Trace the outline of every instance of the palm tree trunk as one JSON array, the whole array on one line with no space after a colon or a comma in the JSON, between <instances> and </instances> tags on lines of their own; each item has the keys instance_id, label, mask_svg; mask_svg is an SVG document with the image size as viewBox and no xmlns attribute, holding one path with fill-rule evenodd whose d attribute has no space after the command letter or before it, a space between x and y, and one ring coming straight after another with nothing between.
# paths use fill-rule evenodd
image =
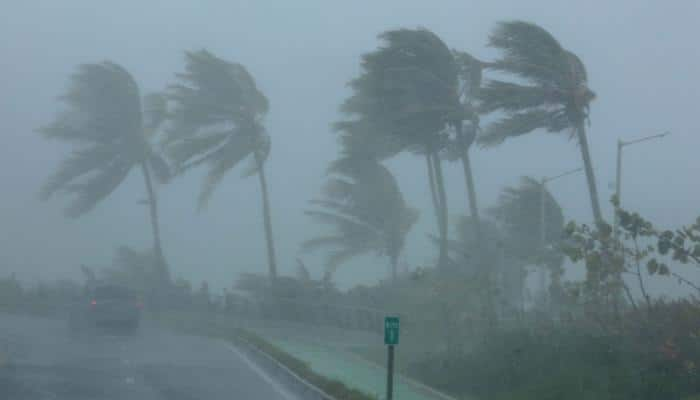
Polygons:
<instances>
[{"instance_id":1,"label":"palm tree trunk","mask_svg":"<svg viewBox=\"0 0 700 400\"><path fill-rule=\"evenodd\" d=\"M469 152L469 145L466 141L463 130L463 125L461 121L457 124L456 129L461 150L461 158L469 202L469 209L473 222L476 247L479 251L477 251L476 258L477 265L480 265L482 259L480 251L482 248L482 242L480 220L477 202L474 180L470 163Z\"/></svg>"},{"instance_id":2,"label":"palm tree trunk","mask_svg":"<svg viewBox=\"0 0 700 400\"><path fill-rule=\"evenodd\" d=\"M266 242L269 273L269 277L273 280L277 278L277 270L276 259L270 213L269 198L263 163L258 153L254 152L255 161L257 166L262 198L263 214L263 218Z\"/></svg>"},{"instance_id":3,"label":"palm tree trunk","mask_svg":"<svg viewBox=\"0 0 700 400\"><path fill-rule=\"evenodd\" d=\"M576 132L580 147L586 175L593 215L596 223L602 223L603 221L599 200L595 178L593 169L584 124L582 120L576 128Z\"/></svg>"},{"instance_id":4,"label":"palm tree trunk","mask_svg":"<svg viewBox=\"0 0 700 400\"><path fill-rule=\"evenodd\" d=\"M465 179L469 203L469 211L475 223L475 228L478 235L479 231L479 215L474 180L469 157L469 148L464 135L462 122L460 121L456 127L460 147L462 151L461 158Z\"/></svg>"},{"instance_id":5,"label":"palm tree trunk","mask_svg":"<svg viewBox=\"0 0 700 400\"><path fill-rule=\"evenodd\" d=\"M435 181L435 175L433 166L430 154L426 152L426 161L429 180L430 189L432 202L435 215L435 219L438 226L438 232L440 229L440 220L439 211L440 207L439 202L437 195Z\"/></svg>"},{"instance_id":6,"label":"palm tree trunk","mask_svg":"<svg viewBox=\"0 0 700 400\"><path fill-rule=\"evenodd\" d=\"M440 205L439 209L440 233L440 249L438 263L438 267L443 269L447 267L448 254L448 237L447 220L448 210L443 172L442 170L441 161L436 153L434 151L431 155L434 166L435 178L438 197Z\"/></svg>"},{"instance_id":7,"label":"palm tree trunk","mask_svg":"<svg viewBox=\"0 0 700 400\"><path fill-rule=\"evenodd\" d=\"M391 272L391 278L394 283L397 281L398 271L398 254L394 253L393 252L390 256L390 260L391 266L390 264Z\"/></svg>"},{"instance_id":8,"label":"palm tree trunk","mask_svg":"<svg viewBox=\"0 0 700 400\"><path fill-rule=\"evenodd\" d=\"M162 283L166 283L170 281L170 276L166 260L163 253L160 234L158 212L157 202L149 168L145 161L141 163L142 171L148 196L149 211L154 244L153 243L154 252L156 259L156 269Z\"/></svg>"}]
</instances>

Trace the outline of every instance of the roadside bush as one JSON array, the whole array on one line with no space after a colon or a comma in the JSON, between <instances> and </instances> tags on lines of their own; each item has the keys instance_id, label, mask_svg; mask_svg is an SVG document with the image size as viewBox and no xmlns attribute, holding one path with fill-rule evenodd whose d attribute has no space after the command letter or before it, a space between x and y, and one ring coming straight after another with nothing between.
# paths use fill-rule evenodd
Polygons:
<instances>
[{"instance_id":1,"label":"roadside bush","mask_svg":"<svg viewBox=\"0 0 700 400\"><path fill-rule=\"evenodd\" d=\"M469 395L492 399L649 399L681 399L700 392L697 367L700 353L700 308L687 300L669 303L657 303L647 320L634 313L624 316L627 323L614 333L590 330L573 322L562 325L493 332L470 351L458 354L436 354L413 363L407 368L407 373L436 388L458 396Z\"/></svg>"}]
</instances>

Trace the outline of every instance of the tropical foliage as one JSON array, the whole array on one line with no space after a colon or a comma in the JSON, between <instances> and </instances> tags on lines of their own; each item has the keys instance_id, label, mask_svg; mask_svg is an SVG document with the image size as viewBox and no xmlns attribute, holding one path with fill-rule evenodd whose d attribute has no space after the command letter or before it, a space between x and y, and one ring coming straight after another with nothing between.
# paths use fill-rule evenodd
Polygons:
<instances>
[{"instance_id":1,"label":"tropical foliage","mask_svg":"<svg viewBox=\"0 0 700 400\"><path fill-rule=\"evenodd\" d=\"M110 195L127 177L134 168L138 168L143 175L148 197L146 201L149 207L158 266L162 280L170 279L161 245L157 204L153 177L160 182L168 181L170 174L168 165L151 143L165 117L165 103L162 96L156 94L148 96L142 101L137 83L127 70L111 61L97 64L81 65L71 78L68 91L59 98L67 107L52 123L38 130L47 138L64 141L73 145L74 151L59 166L41 189L41 197L46 200L55 194L65 194L73 198L65 212L68 217L78 217L93 209L98 203Z\"/></svg>"},{"instance_id":2,"label":"tropical foliage","mask_svg":"<svg viewBox=\"0 0 700 400\"><path fill-rule=\"evenodd\" d=\"M479 142L485 146L495 146L510 138L515 137L541 129L555 133L566 131L578 142L584 163L593 214L597 223L602 221L592 162L586 136L585 125L589 115L589 107L596 94L589 88L586 69L579 57L565 48L548 32L535 24L519 21L501 22L489 37L489 44L501 52L501 58L487 64L487 68L506 74L514 79L510 81L496 79L488 80L479 92L480 105L479 111L483 113L502 112L502 118L487 127Z\"/></svg>"},{"instance_id":3,"label":"tropical foliage","mask_svg":"<svg viewBox=\"0 0 700 400\"><path fill-rule=\"evenodd\" d=\"M380 153L384 156L390 156L404 150L423 155L426 159L429 184L436 214L440 241L439 266L447 266L448 239L447 202L445 185L440 154L445 149L450 138L450 129L459 135L460 153L464 162L473 215L477 217L476 204L470 167L466 156L469 145L463 134L461 121L468 119L475 120L461 101L461 97L464 92L460 79L463 75L456 57L439 37L426 29L399 29L384 32L379 37L383 43L377 50L363 55L361 64L362 70L360 76L350 82L353 93L344 103L341 109L350 119L335 126L345 133L344 140L352 140L356 135L372 137L373 144L379 142Z\"/></svg>"},{"instance_id":4,"label":"tropical foliage","mask_svg":"<svg viewBox=\"0 0 700 400\"><path fill-rule=\"evenodd\" d=\"M303 245L303 250L310 251L321 249L327 250L325 266L331 274L338 266L356 256L371 253L389 258L392 279L396 279L398 259L404 246L406 236L418 218L418 211L407 206L392 174L382 165L371 159L344 158L334 162L329 171L331 176L323 189L323 197L312 201L313 209L307 210L306 214L316 221L331 228L333 232L306 241Z\"/></svg>"},{"instance_id":5,"label":"tropical foliage","mask_svg":"<svg viewBox=\"0 0 700 400\"><path fill-rule=\"evenodd\" d=\"M185 53L186 63L185 72L177 75L178 83L171 85L168 97L172 102L171 124L164 141L165 149L179 172L204 164L208 170L199 199L200 206L204 206L227 172L248 159L248 164L242 171L242 177L258 176L262 195L263 220L267 249L269 275L273 279L277 274L277 269L270 213L269 198L264 166L269 155L271 142L263 124L263 120L269 109L268 99L258 89L252 76L243 65L218 58L206 50Z\"/></svg>"}]
</instances>

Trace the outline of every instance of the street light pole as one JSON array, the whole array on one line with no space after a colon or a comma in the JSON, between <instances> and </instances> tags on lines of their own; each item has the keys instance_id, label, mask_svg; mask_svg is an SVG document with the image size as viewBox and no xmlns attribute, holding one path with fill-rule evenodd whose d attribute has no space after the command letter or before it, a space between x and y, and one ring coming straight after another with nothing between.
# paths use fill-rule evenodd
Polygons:
<instances>
[{"instance_id":1,"label":"street light pole","mask_svg":"<svg viewBox=\"0 0 700 400\"><path fill-rule=\"evenodd\" d=\"M618 229L619 219L618 214L621 207L621 193L622 171L622 152L624 147L646 141L656 139L662 138L670 134L670 132L665 132L660 134L652 135L626 142L618 139L617 144L616 178L615 187L615 196L616 200L615 209L615 214L613 220L613 233L617 243L619 239Z\"/></svg>"}]
</instances>

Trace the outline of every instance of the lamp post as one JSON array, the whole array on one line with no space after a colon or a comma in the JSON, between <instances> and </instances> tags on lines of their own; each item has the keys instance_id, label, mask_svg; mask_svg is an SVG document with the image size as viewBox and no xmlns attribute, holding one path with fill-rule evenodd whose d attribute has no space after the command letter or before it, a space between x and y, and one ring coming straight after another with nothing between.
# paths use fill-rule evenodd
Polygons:
<instances>
[{"instance_id":1,"label":"lamp post","mask_svg":"<svg viewBox=\"0 0 700 400\"><path fill-rule=\"evenodd\" d=\"M546 185L547 183L566 176L582 171L583 168L579 167L579 168L567 171L558 175L547 177L543 177L540 182L541 193L540 196L540 238L541 248L544 249L546 244L546 200L547 196ZM545 293L546 275L544 268L540 269L540 287L543 293Z\"/></svg>"},{"instance_id":2,"label":"lamp post","mask_svg":"<svg viewBox=\"0 0 700 400\"><path fill-rule=\"evenodd\" d=\"M622 170L622 151L624 147L646 141L655 139L659 139L669 135L671 132L665 132L660 134L652 135L629 141L623 141L618 138L617 145L616 176L615 187L615 196L616 200L615 209L615 214L613 220L613 233L617 242L619 236L617 227L619 223L618 211L621 209L621 192Z\"/></svg>"}]
</instances>

